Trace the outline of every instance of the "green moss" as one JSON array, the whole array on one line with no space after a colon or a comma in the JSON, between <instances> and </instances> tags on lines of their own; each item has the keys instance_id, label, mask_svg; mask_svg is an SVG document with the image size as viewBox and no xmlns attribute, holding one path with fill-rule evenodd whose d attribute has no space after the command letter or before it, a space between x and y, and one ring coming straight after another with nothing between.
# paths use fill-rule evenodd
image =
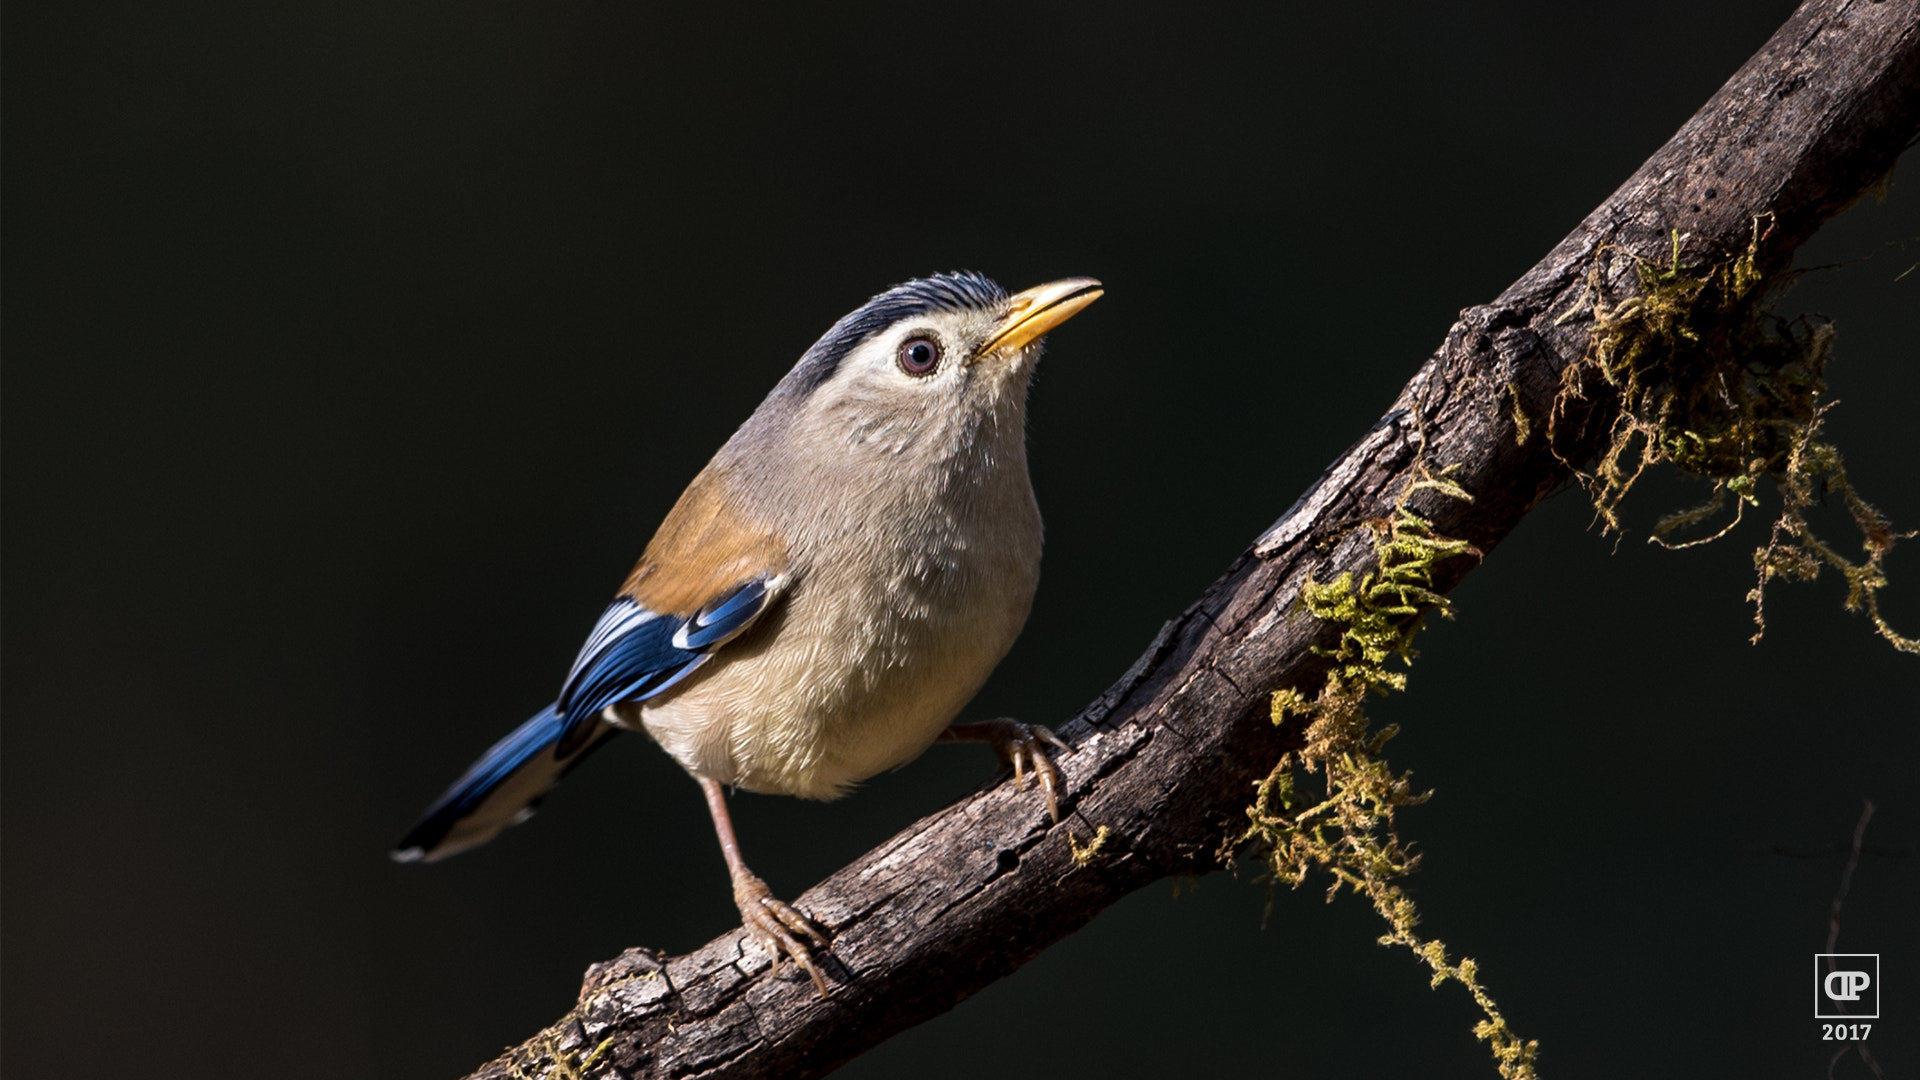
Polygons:
<instances>
[{"instance_id":1,"label":"green moss","mask_svg":"<svg viewBox=\"0 0 1920 1080\"><path fill-rule=\"evenodd\" d=\"M574 1056L560 1049L556 1029L549 1029L541 1033L538 1057L528 1064L536 1068L543 1058L552 1067L542 1075L549 1080L585 1080L587 1073L598 1064L613 1045L614 1040L611 1036L603 1040L582 1060L576 1063ZM534 1080L522 1065L516 1062L508 1071L512 1080Z\"/></svg>"},{"instance_id":2,"label":"green moss","mask_svg":"<svg viewBox=\"0 0 1920 1080\"><path fill-rule=\"evenodd\" d=\"M1417 868L1418 860L1397 837L1396 809L1425 802L1431 793L1414 791L1410 773L1398 773L1379 755L1398 727L1373 730L1363 708L1368 694L1404 689L1407 676L1386 666L1391 657L1407 664L1413 656L1412 642L1427 611L1450 612L1449 601L1433 589L1435 566L1446 559L1479 554L1468 542L1437 535L1429 522L1406 508L1414 492L1433 489L1455 499L1472 500L1444 471L1436 475L1419 466L1387 519L1371 523L1376 569L1358 576L1349 572L1325 584L1307 582L1300 601L1310 614L1342 628L1334 646L1315 650L1334 663L1314 697L1288 687L1272 695L1273 722L1304 721L1301 747L1286 754L1258 787L1246 830L1230 842L1234 850L1251 844L1274 880L1296 888L1317 871L1327 874L1329 902L1345 888L1366 897L1389 926L1380 943L1406 947L1430 967L1433 986L1459 981L1484 1011L1474 1033L1489 1044L1501 1075L1512 1080L1533 1080L1537 1043L1518 1039L1480 982L1472 959L1450 962L1444 944L1417 934L1418 911L1396 881Z\"/></svg>"},{"instance_id":3,"label":"green moss","mask_svg":"<svg viewBox=\"0 0 1920 1080\"><path fill-rule=\"evenodd\" d=\"M1504 387L1509 400L1510 410L1515 429L1515 445L1524 446L1529 439L1533 429L1532 421L1521 404L1518 383L1510 382Z\"/></svg>"},{"instance_id":4,"label":"green moss","mask_svg":"<svg viewBox=\"0 0 1920 1080\"><path fill-rule=\"evenodd\" d=\"M1547 423L1548 441L1559 455L1557 438L1596 377L1618 397L1620 413L1591 469L1561 457L1585 486L1606 532L1621 530L1620 505L1649 468L1665 464L1713 482L1704 504L1668 515L1655 525L1649 540L1670 547L1692 546L1725 537L1740 524L1748 507L1759 507L1763 480L1770 480L1782 504L1767 543L1754 553L1759 580L1748 596L1755 603L1756 643L1764 632L1764 589L1774 577L1811 580L1825 567L1838 571L1847 582L1846 607L1867 614L1877 631L1901 651L1920 652L1920 642L1898 635L1879 613L1876 591L1887 583L1883 562L1901 533L1859 496L1847 478L1838 449L1817 437L1824 414L1825 372L1835 335L1831 323L1807 317L1788 320L1774 315L1757 260L1772 220L1757 217L1747 250L1729 260L1703 267L1684 267L1677 231L1665 267L1610 246L1597 253L1583 300L1560 321L1588 312L1594 324L1587 354L1567 369ZM1827 493L1839 493L1863 537L1864 558L1856 563L1815 535L1805 515ZM1631 258L1639 291L1615 303L1608 295L1605 270L1613 259ZM1671 538L1722 516L1732 496L1732 519L1707 536L1679 543Z\"/></svg>"},{"instance_id":5,"label":"green moss","mask_svg":"<svg viewBox=\"0 0 1920 1080\"><path fill-rule=\"evenodd\" d=\"M1099 857L1111 834L1111 828L1106 825L1099 825L1088 843L1082 846L1074 833L1070 829L1067 837L1072 857L1076 865L1084 868L1093 864Z\"/></svg>"}]
</instances>

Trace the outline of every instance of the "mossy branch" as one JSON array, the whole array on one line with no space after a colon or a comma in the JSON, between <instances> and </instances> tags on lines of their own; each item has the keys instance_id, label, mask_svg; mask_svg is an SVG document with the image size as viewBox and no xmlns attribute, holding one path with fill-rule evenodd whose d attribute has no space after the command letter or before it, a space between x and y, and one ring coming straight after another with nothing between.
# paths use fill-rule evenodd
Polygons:
<instances>
[{"instance_id":1,"label":"mossy branch","mask_svg":"<svg viewBox=\"0 0 1920 1080\"><path fill-rule=\"evenodd\" d=\"M1707 502L1663 517L1651 530L1650 541L1672 548L1693 547L1726 537L1742 522L1747 506L1758 506L1762 480L1770 480L1782 504L1767 543L1754 552L1759 581L1747 596L1755 604L1756 644L1764 634L1764 593L1773 577L1812 581L1824 566L1837 570L1847 582L1846 608L1867 614L1877 631L1900 651L1920 652L1920 642L1897 633L1880 613L1876 592L1888 583L1883 563L1901 534L1850 484L1837 447L1816 437L1831 403L1822 403L1835 334L1832 324L1815 316L1781 319L1773 310L1794 278L1790 273L1770 279L1761 270L1762 247L1773 231L1773 214L1756 215L1743 253L1699 267L1683 263L1683 235L1674 228L1664 267L1612 244L1597 249L1581 299L1559 321L1586 314L1593 323L1588 348L1579 361L1564 370L1547 426L1548 441L1588 491L1605 531L1621 531L1620 505L1648 469L1663 463L1713 482ZM1621 405L1603 449L1589 470L1559 452L1556 442L1571 411L1586 399L1596 375ZM1863 538L1864 560L1853 562L1817 536L1805 515L1827 492L1840 494ZM1637 291L1616 302L1610 298L1608 268L1618 258L1630 264ZM1668 538L1706 523L1722 513L1731 494L1733 518L1708 536L1680 543Z\"/></svg>"},{"instance_id":2,"label":"mossy branch","mask_svg":"<svg viewBox=\"0 0 1920 1080\"><path fill-rule=\"evenodd\" d=\"M1307 722L1300 747L1287 751L1257 789L1246 829L1232 840L1232 849L1250 845L1275 880L1298 888L1316 869L1329 875L1329 902L1344 888L1365 896L1390 928L1379 942L1406 947L1430 967L1435 988L1449 980L1461 983L1484 1012L1474 1034L1489 1044L1500 1074L1510 1080L1534 1080L1538 1044L1516 1036L1478 977L1474 960L1449 961L1444 943L1417 934L1418 908L1396 881L1416 869L1420 860L1402 843L1396 827L1396 810L1428 801L1432 792L1415 792L1410 773L1398 773L1379 755L1398 725L1374 731L1364 709L1368 693L1405 689L1406 674L1386 667L1389 659L1411 662L1413 641L1428 611L1451 617L1451 602L1434 589L1436 566L1445 560L1481 554L1470 542L1439 535L1428 520L1407 508L1415 492L1435 491L1453 500L1473 501L1446 469L1436 476L1419 463L1387 518L1370 522L1375 568L1358 576L1350 570L1327 583L1305 582L1299 601L1313 617L1341 627L1337 645L1314 650L1334 663L1313 699L1290 687L1273 693L1270 718L1278 726L1295 717ZM1302 774L1322 778L1312 795Z\"/></svg>"}]
</instances>

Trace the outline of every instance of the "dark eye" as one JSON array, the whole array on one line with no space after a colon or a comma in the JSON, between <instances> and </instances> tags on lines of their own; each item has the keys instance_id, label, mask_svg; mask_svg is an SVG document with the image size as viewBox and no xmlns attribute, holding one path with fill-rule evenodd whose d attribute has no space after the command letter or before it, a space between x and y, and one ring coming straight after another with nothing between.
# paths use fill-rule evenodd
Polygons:
<instances>
[{"instance_id":1,"label":"dark eye","mask_svg":"<svg viewBox=\"0 0 1920 1080\"><path fill-rule=\"evenodd\" d=\"M915 336L903 342L898 352L898 363L902 370L911 375L922 376L933 372L938 364L942 354L938 340L930 336Z\"/></svg>"}]
</instances>

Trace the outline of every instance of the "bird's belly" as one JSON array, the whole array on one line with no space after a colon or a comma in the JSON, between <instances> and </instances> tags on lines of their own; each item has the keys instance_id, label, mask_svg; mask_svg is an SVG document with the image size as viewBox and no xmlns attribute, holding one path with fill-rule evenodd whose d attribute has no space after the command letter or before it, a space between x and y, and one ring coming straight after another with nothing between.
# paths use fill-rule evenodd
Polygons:
<instances>
[{"instance_id":1,"label":"bird's belly","mask_svg":"<svg viewBox=\"0 0 1920 1080\"><path fill-rule=\"evenodd\" d=\"M998 587L928 598L892 593L881 604L824 606L815 599L835 590L797 595L672 692L639 705L639 719L651 735L690 772L753 791L825 799L842 796L857 782L910 761L930 745L973 695L1013 643L1027 615L1033 591L1031 582L1003 583Z\"/></svg>"}]
</instances>

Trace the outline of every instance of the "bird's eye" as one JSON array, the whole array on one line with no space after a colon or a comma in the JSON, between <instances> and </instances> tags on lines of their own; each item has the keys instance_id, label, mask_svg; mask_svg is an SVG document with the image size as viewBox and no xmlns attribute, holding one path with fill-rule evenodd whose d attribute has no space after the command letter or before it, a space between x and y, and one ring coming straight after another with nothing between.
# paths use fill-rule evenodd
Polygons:
<instances>
[{"instance_id":1,"label":"bird's eye","mask_svg":"<svg viewBox=\"0 0 1920 1080\"><path fill-rule=\"evenodd\" d=\"M915 336L903 342L898 353L898 363L901 369L909 375L923 376L935 371L942 354L938 340L931 336Z\"/></svg>"}]
</instances>

